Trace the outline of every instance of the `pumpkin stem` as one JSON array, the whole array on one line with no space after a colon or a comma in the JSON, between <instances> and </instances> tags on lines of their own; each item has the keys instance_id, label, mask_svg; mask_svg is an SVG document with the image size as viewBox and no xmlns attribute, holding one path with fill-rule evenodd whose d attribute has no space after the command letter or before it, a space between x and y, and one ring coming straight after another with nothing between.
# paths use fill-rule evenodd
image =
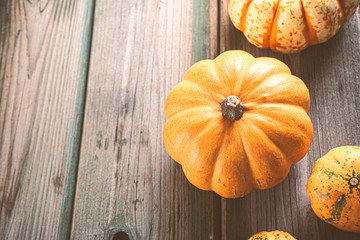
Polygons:
<instances>
[{"instance_id":1,"label":"pumpkin stem","mask_svg":"<svg viewBox=\"0 0 360 240\"><path fill-rule=\"evenodd\" d=\"M245 108L245 106L241 104L239 99L237 98L239 97L232 95L234 96L230 96L223 100L220 104L222 111L222 115L227 118L233 121L239 120L242 116L244 112Z\"/></svg>"},{"instance_id":2,"label":"pumpkin stem","mask_svg":"<svg viewBox=\"0 0 360 240\"><path fill-rule=\"evenodd\" d=\"M349 184L354 187L358 186L359 184L359 179L355 177L354 177L349 180Z\"/></svg>"}]
</instances>

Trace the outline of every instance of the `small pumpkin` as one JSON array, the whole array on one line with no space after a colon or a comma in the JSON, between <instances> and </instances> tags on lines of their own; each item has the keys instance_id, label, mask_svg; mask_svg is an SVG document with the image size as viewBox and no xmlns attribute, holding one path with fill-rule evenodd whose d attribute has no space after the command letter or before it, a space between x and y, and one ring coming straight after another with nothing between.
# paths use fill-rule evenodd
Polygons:
<instances>
[{"instance_id":1,"label":"small pumpkin","mask_svg":"<svg viewBox=\"0 0 360 240\"><path fill-rule=\"evenodd\" d=\"M284 180L288 173L291 165L302 159L308 150L313 138L313 129L311 121L307 114L310 102L308 89L302 80L292 75L288 67L280 61L273 58L255 58L246 52L237 50L223 53L214 60L203 60L193 65L185 74L183 80L168 95L165 106L165 114L167 121L164 127L163 134L165 146L170 156L177 162L181 164L184 172L189 181L198 188L205 190L211 190L226 198L235 198L244 196L254 189L266 189L274 186Z\"/></svg>"},{"instance_id":2,"label":"small pumpkin","mask_svg":"<svg viewBox=\"0 0 360 240\"><path fill-rule=\"evenodd\" d=\"M247 39L253 44L262 48L270 48L275 51L285 53L291 53L298 52L309 46L321 43L326 41L336 34L342 24L348 20L355 12L360 0L268 0L264 1L244 0L229 0L228 11L231 19L235 27L242 31Z\"/></svg>"},{"instance_id":3,"label":"small pumpkin","mask_svg":"<svg viewBox=\"0 0 360 240\"><path fill-rule=\"evenodd\" d=\"M296 240L295 238L288 233L281 231L276 231L268 232L262 231L264 232L260 232L252 236L249 240Z\"/></svg>"},{"instance_id":4,"label":"small pumpkin","mask_svg":"<svg viewBox=\"0 0 360 240\"><path fill-rule=\"evenodd\" d=\"M311 207L317 216L324 221L344 231L360 232L360 146L344 146L333 149L315 163L310 177L308 180L306 190L311 203Z\"/></svg>"}]
</instances>

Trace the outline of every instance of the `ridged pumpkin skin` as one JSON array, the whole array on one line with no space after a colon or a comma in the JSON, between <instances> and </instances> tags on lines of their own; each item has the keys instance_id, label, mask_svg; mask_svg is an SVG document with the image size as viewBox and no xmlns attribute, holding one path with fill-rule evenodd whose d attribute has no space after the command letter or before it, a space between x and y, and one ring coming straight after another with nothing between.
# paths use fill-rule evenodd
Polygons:
<instances>
[{"instance_id":1,"label":"ridged pumpkin skin","mask_svg":"<svg viewBox=\"0 0 360 240\"><path fill-rule=\"evenodd\" d=\"M342 24L348 20L355 12L360 0L229 0L228 12L235 27L242 31L248 40L253 44L262 48L270 48L275 51L285 53L293 53L301 51L310 45L318 44L326 41L336 34Z\"/></svg>"},{"instance_id":2,"label":"ridged pumpkin skin","mask_svg":"<svg viewBox=\"0 0 360 240\"><path fill-rule=\"evenodd\" d=\"M313 168L312 173L308 181L306 190L311 203L311 207L317 216L324 221L344 231L360 232L360 188L359 184L360 180L360 146L343 146L332 150L316 162Z\"/></svg>"},{"instance_id":3,"label":"ridged pumpkin skin","mask_svg":"<svg viewBox=\"0 0 360 240\"><path fill-rule=\"evenodd\" d=\"M249 240L297 240L293 237L288 233L281 231L276 231L268 232L262 231L264 232L260 232L252 236Z\"/></svg>"},{"instance_id":4,"label":"ridged pumpkin skin","mask_svg":"<svg viewBox=\"0 0 360 240\"><path fill-rule=\"evenodd\" d=\"M183 80L168 95L165 106L165 114L167 121L164 127L163 134L165 146L169 154L174 160L182 165L184 173L190 182L197 187L204 190L211 190L226 198L235 198L244 196L254 189L266 189L274 186L284 180L288 173L291 165L302 159L308 150L313 138L313 130L311 121L307 114L310 102L308 90L302 80L292 75L288 67L278 60L271 58L255 58L251 55L243 51L229 51L220 55L214 60L205 60L195 63L185 74ZM229 96L237 96L246 109L240 119L233 121L223 116L220 104Z\"/></svg>"}]
</instances>

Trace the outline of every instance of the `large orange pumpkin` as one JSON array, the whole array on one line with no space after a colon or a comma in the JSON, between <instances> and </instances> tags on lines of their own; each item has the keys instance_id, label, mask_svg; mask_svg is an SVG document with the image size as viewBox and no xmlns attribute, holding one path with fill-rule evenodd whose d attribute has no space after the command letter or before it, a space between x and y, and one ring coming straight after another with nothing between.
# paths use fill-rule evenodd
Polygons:
<instances>
[{"instance_id":1,"label":"large orange pumpkin","mask_svg":"<svg viewBox=\"0 0 360 240\"><path fill-rule=\"evenodd\" d=\"M277 231L267 232L263 231L263 232L258 233L252 236L249 240L297 240L293 237L288 233L281 231Z\"/></svg>"},{"instance_id":2,"label":"large orange pumpkin","mask_svg":"<svg viewBox=\"0 0 360 240\"><path fill-rule=\"evenodd\" d=\"M345 231L360 232L360 146L342 146L334 149L318 160L316 162L314 166L310 177L307 184L307 194L311 202L311 206L317 216L324 221L340 229Z\"/></svg>"},{"instance_id":3,"label":"large orange pumpkin","mask_svg":"<svg viewBox=\"0 0 360 240\"><path fill-rule=\"evenodd\" d=\"M242 31L249 41L259 47L264 48L271 48L272 50L284 53L292 53L300 51L309 46L324 42L333 36L339 30L340 26L350 18L355 12L360 0L263 0L228 0L229 4L228 9L230 17L235 27Z\"/></svg>"},{"instance_id":4,"label":"large orange pumpkin","mask_svg":"<svg viewBox=\"0 0 360 240\"><path fill-rule=\"evenodd\" d=\"M284 180L288 173L291 165L302 159L308 150L313 138L313 129L310 119L307 114L310 102L308 90L303 81L292 75L288 67L280 61L272 58L255 58L251 55L243 51L229 51L220 55L214 60L203 60L193 65L186 73L182 81L169 93L165 106L165 114L167 121L164 127L163 135L166 149L172 158L182 165L184 173L190 182L197 187L204 190L212 190L224 197L229 198L242 197L254 189L264 189L272 187Z\"/></svg>"}]
</instances>

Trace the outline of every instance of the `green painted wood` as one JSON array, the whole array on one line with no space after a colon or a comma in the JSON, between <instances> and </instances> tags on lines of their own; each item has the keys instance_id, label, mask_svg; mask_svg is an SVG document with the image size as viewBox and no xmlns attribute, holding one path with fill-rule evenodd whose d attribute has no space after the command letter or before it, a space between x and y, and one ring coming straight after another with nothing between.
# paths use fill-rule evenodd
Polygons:
<instances>
[{"instance_id":1,"label":"green painted wood","mask_svg":"<svg viewBox=\"0 0 360 240\"><path fill-rule=\"evenodd\" d=\"M241 32L234 28L228 17L227 10L227 0L221 0L220 13L220 48L221 52L232 49L239 49L247 51L257 57L265 56L274 57L286 63L295 75L303 79L310 91L311 103L310 114L314 127L314 140L306 157L291 168L289 175L281 184L269 190L255 191L241 199L231 200L222 199L221 203L222 213L222 239L230 240L234 239L238 240L247 239L254 234L261 231L267 231L280 230L289 232L297 239L326 240L333 240L348 239L353 240L360 239L360 234L343 232L319 220L313 212L306 194L306 183L316 160L325 154L332 148L343 145L359 145L360 139L360 71L360 32L359 9L355 16L341 28L339 32L334 38L323 44L310 47L301 53L286 55L273 52L269 50L260 49L250 44Z\"/></svg>"},{"instance_id":2,"label":"green painted wood","mask_svg":"<svg viewBox=\"0 0 360 240\"><path fill-rule=\"evenodd\" d=\"M217 1L145 1L135 0L130 3L125 1L98 1L95 8L94 27L85 117L75 202L72 232L71 239L108 239L114 236L124 236L120 231L127 233L130 239L218 239L220 206L219 198L212 193L203 192L192 187L185 177L180 166L171 159L164 148L162 130L165 123L164 106L167 95L174 86L180 82L186 70L197 60L217 56Z\"/></svg>"},{"instance_id":3,"label":"green painted wood","mask_svg":"<svg viewBox=\"0 0 360 240\"><path fill-rule=\"evenodd\" d=\"M5 0L0 2L0 239L66 239L70 234L73 202L82 123L91 25L92 1L15 1Z\"/></svg>"},{"instance_id":4,"label":"green painted wood","mask_svg":"<svg viewBox=\"0 0 360 240\"><path fill-rule=\"evenodd\" d=\"M218 54L218 1L209 1L197 0L193 2L193 17L192 40L192 64L203 59L214 59ZM221 212L220 197L212 192L208 192L197 189L195 186L191 186L191 214L192 218L191 231L191 239L219 239L221 234Z\"/></svg>"}]
</instances>

